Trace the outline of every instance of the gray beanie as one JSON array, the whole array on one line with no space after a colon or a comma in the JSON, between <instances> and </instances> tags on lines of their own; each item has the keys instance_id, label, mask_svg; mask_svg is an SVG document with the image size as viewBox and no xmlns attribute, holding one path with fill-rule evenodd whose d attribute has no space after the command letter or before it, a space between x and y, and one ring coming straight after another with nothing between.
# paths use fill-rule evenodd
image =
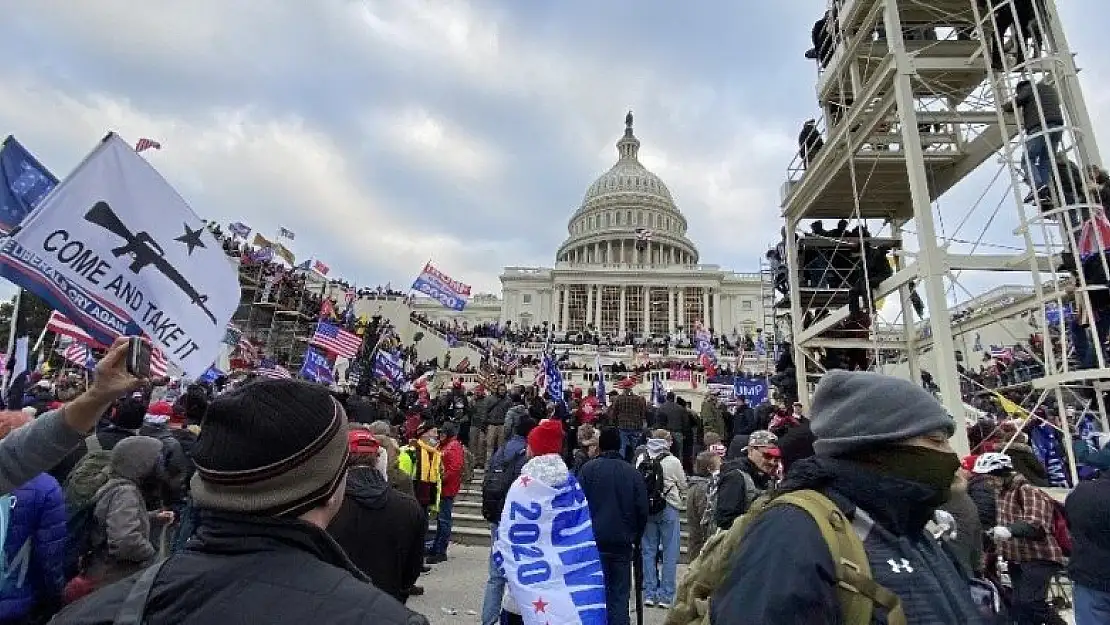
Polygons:
<instances>
[{"instance_id":1,"label":"gray beanie","mask_svg":"<svg viewBox=\"0 0 1110 625\"><path fill-rule=\"evenodd\" d=\"M940 430L953 434L956 424L943 406L920 386L904 379L872 372L850 372L833 369L823 376L814 394L811 410L811 429L816 438L814 449L819 456L840 456L859 449L904 441L911 438Z\"/></svg>"},{"instance_id":2,"label":"gray beanie","mask_svg":"<svg viewBox=\"0 0 1110 625\"><path fill-rule=\"evenodd\" d=\"M123 438L112 449L110 461L110 466L113 473L122 477L134 480L139 480L148 476L153 472L159 460L163 447L162 441L153 437L136 435Z\"/></svg>"}]
</instances>

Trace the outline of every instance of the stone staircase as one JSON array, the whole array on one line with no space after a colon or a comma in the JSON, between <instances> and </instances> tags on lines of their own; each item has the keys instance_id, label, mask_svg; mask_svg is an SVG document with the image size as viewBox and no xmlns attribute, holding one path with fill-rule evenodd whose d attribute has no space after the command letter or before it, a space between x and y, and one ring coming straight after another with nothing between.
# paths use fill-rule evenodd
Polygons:
<instances>
[{"instance_id":1,"label":"stone staircase","mask_svg":"<svg viewBox=\"0 0 1110 625\"><path fill-rule=\"evenodd\" d=\"M490 542L489 523L481 516L481 486L483 475L483 469L475 469L473 483L464 486L455 500L452 518L452 542L467 545L489 546ZM687 563L689 558L687 552L688 536L685 508L680 510L681 537L680 542L681 548L680 563ZM430 530L434 535L436 521L432 520L429 526Z\"/></svg>"}]
</instances>

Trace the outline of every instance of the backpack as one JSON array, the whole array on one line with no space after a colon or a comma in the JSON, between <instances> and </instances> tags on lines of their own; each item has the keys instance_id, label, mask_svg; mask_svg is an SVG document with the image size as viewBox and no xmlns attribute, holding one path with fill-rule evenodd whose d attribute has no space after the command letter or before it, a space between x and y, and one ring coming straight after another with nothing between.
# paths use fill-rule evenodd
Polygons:
<instances>
[{"instance_id":1,"label":"backpack","mask_svg":"<svg viewBox=\"0 0 1110 625\"><path fill-rule=\"evenodd\" d=\"M662 460L670 454L664 453L655 458L645 455L638 464L637 468L646 483L648 499L648 508L649 514L657 514L665 510L667 503L665 496L666 491L665 484L665 478L662 466Z\"/></svg>"},{"instance_id":2,"label":"backpack","mask_svg":"<svg viewBox=\"0 0 1110 625\"><path fill-rule=\"evenodd\" d=\"M111 456L111 452L102 448L95 434L86 438L87 453L76 466L67 478L63 487L67 513L67 528L66 573L71 577L81 573L92 547L92 534L96 525L94 514L96 501L95 496L101 487L108 481Z\"/></svg>"},{"instance_id":3,"label":"backpack","mask_svg":"<svg viewBox=\"0 0 1110 625\"><path fill-rule=\"evenodd\" d=\"M482 502L481 510L483 518L488 522L493 524L500 523L502 513L508 493L513 483L520 474L523 467L528 460L524 448L512 457L506 458L495 466L487 468L483 479L481 496Z\"/></svg>"},{"instance_id":4,"label":"backpack","mask_svg":"<svg viewBox=\"0 0 1110 625\"><path fill-rule=\"evenodd\" d=\"M827 545L836 567L837 592L844 625L870 625L875 604L886 608L888 625L906 625L906 619L899 597L873 580L863 543L852 528L851 523L834 503L822 494L812 490L799 490L773 496L765 495L757 499L745 514L738 519L729 530L717 532L706 543L700 553L690 565L679 586L675 603L666 620L666 625L709 625L709 600L727 575L734 554L747 530L762 513L777 505L789 504L799 507L812 517Z\"/></svg>"}]
</instances>

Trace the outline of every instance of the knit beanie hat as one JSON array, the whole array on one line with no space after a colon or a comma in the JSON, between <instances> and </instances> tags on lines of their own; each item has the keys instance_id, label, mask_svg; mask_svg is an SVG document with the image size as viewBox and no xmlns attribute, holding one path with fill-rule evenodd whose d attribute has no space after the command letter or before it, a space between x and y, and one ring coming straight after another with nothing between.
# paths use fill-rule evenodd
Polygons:
<instances>
[{"instance_id":1,"label":"knit beanie hat","mask_svg":"<svg viewBox=\"0 0 1110 625\"><path fill-rule=\"evenodd\" d=\"M291 379L260 379L241 386L216 398L208 407L192 456L197 471L190 483L194 503L201 508L266 516L297 516L322 504L335 493L344 475L349 452L346 414L325 387Z\"/></svg>"},{"instance_id":2,"label":"knit beanie hat","mask_svg":"<svg viewBox=\"0 0 1110 625\"><path fill-rule=\"evenodd\" d=\"M816 438L814 449L818 456L841 456L857 450L901 442L922 435L937 431L945 431L950 435L955 432L955 422L942 405L919 385L904 379L872 372L850 372L833 369L823 376L814 394L811 411L811 429Z\"/></svg>"},{"instance_id":3,"label":"knit beanie hat","mask_svg":"<svg viewBox=\"0 0 1110 625\"><path fill-rule=\"evenodd\" d=\"M164 444L156 438L136 435L124 438L115 445L111 452L110 465L112 472L122 477L134 480L139 480L152 474L160 457Z\"/></svg>"},{"instance_id":4,"label":"knit beanie hat","mask_svg":"<svg viewBox=\"0 0 1110 625\"><path fill-rule=\"evenodd\" d=\"M563 446L564 435L561 421L550 419L545 419L530 432L527 437L528 448L532 450L534 456L560 453Z\"/></svg>"},{"instance_id":5,"label":"knit beanie hat","mask_svg":"<svg viewBox=\"0 0 1110 625\"><path fill-rule=\"evenodd\" d=\"M621 442L620 433L617 428L607 427L602 429L599 435L599 440L598 447L601 452L612 451L619 451L621 448Z\"/></svg>"}]
</instances>

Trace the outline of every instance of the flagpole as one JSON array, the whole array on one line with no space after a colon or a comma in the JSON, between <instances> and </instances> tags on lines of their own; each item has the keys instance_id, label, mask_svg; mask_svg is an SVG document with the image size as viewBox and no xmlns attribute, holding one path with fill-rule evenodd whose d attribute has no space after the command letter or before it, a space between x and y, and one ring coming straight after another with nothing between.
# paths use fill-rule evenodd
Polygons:
<instances>
[{"instance_id":1,"label":"flagpole","mask_svg":"<svg viewBox=\"0 0 1110 625\"><path fill-rule=\"evenodd\" d=\"M43 342L45 335L47 331L47 325L44 326L38 337L34 346L31 350L31 352L37 352L41 346Z\"/></svg>"},{"instance_id":2,"label":"flagpole","mask_svg":"<svg viewBox=\"0 0 1110 625\"><path fill-rule=\"evenodd\" d=\"M9 332L6 355L10 359L14 359L14 350L22 299L23 288L19 288L14 298L9 326ZM11 376L5 362L5 366L0 382L6 394ZM10 370L14 373L14 369Z\"/></svg>"}]
</instances>

